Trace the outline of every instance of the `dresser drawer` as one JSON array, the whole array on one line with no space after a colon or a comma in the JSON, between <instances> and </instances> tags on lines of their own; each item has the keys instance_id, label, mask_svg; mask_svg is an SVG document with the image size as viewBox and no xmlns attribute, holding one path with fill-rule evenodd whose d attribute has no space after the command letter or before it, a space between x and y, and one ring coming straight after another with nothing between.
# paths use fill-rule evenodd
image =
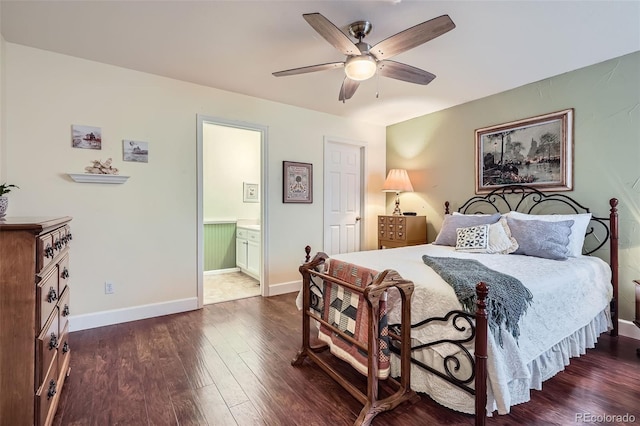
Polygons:
<instances>
[{"instance_id":1,"label":"dresser drawer","mask_svg":"<svg viewBox=\"0 0 640 426\"><path fill-rule=\"evenodd\" d=\"M39 327L36 331L37 334L45 325L56 305L59 297L58 278L57 268L53 268L49 272L38 284L36 287L36 320L39 321Z\"/></svg>"},{"instance_id":2,"label":"dresser drawer","mask_svg":"<svg viewBox=\"0 0 640 426\"><path fill-rule=\"evenodd\" d=\"M58 368L60 376L67 373L69 366L70 355L71 347L69 341L69 326L68 321L60 333L60 343L57 356L58 362Z\"/></svg>"},{"instance_id":3,"label":"dresser drawer","mask_svg":"<svg viewBox=\"0 0 640 426\"><path fill-rule=\"evenodd\" d=\"M60 238L61 235L60 230L56 230L51 232L52 241L53 241L52 245L54 250L54 259L58 257L61 251L62 251L63 245Z\"/></svg>"},{"instance_id":4,"label":"dresser drawer","mask_svg":"<svg viewBox=\"0 0 640 426\"><path fill-rule=\"evenodd\" d=\"M69 256L67 251L63 256L58 263L58 285L59 293L62 293L67 285L70 276L69 269Z\"/></svg>"},{"instance_id":5,"label":"dresser drawer","mask_svg":"<svg viewBox=\"0 0 640 426\"><path fill-rule=\"evenodd\" d=\"M54 362L51 365L42 384L38 389L35 396L35 415L36 419L34 424L40 426L51 423L48 419L53 420L55 413L55 405L53 404L57 394L60 390L58 383L59 374L57 360L53 359Z\"/></svg>"},{"instance_id":6,"label":"dresser drawer","mask_svg":"<svg viewBox=\"0 0 640 426\"><path fill-rule=\"evenodd\" d=\"M45 376L55 358L60 341L59 336L59 326L58 315L52 315L44 328L36 340L35 379L35 388L38 389L43 382ZM57 378L57 374L53 377Z\"/></svg>"},{"instance_id":7,"label":"dresser drawer","mask_svg":"<svg viewBox=\"0 0 640 426\"><path fill-rule=\"evenodd\" d=\"M247 238L249 241L260 242L260 235L259 231L251 230L250 229L247 233Z\"/></svg>"},{"instance_id":8,"label":"dresser drawer","mask_svg":"<svg viewBox=\"0 0 640 426\"><path fill-rule=\"evenodd\" d=\"M55 256L56 252L53 246L53 238L51 233L47 233L38 237L36 243L37 250L36 251L36 273L38 273L47 267L53 260Z\"/></svg>"},{"instance_id":9,"label":"dresser drawer","mask_svg":"<svg viewBox=\"0 0 640 426\"><path fill-rule=\"evenodd\" d=\"M72 239L72 234L69 225L65 225L60 231L61 235L61 241L63 245L63 248L69 247Z\"/></svg>"},{"instance_id":10,"label":"dresser drawer","mask_svg":"<svg viewBox=\"0 0 640 426\"><path fill-rule=\"evenodd\" d=\"M69 305L70 291L68 287L63 290L62 294L59 299L58 304L59 325L59 329L60 333L66 328L69 321L70 310Z\"/></svg>"}]
</instances>

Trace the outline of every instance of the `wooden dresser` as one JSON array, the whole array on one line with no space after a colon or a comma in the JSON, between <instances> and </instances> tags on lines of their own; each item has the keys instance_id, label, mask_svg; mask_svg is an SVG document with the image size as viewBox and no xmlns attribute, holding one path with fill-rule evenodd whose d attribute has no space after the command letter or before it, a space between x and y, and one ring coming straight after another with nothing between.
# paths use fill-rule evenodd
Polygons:
<instances>
[{"instance_id":1,"label":"wooden dresser","mask_svg":"<svg viewBox=\"0 0 640 426\"><path fill-rule=\"evenodd\" d=\"M426 216L409 216L391 215L389 216L378 216L378 248L390 248L408 246L422 244L426 244L427 237L426 220Z\"/></svg>"},{"instance_id":2,"label":"wooden dresser","mask_svg":"<svg viewBox=\"0 0 640 426\"><path fill-rule=\"evenodd\" d=\"M69 224L71 218L10 217L0 220L0 425L48 425L52 423L64 382L69 372L70 350L68 339L69 293L69 248L72 237Z\"/></svg>"}]
</instances>

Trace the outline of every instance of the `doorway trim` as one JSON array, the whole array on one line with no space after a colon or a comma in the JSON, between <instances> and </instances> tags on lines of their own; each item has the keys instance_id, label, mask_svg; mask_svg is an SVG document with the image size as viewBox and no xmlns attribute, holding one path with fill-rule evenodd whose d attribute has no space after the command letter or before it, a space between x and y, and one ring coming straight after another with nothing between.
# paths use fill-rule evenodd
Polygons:
<instances>
[{"instance_id":1,"label":"doorway trim","mask_svg":"<svg viewBox=\"0 0 640 426\"><path fill-rule=\"evenodd\" d=\"M323 145L323 155L324 159L323 164L323 170L324 180L328 175L326 167L327 161L327 156L329 148L332 144L344 144L359 147L360 151L360 179L361 183L360 188L360 217L362 218L360 222L359 248L361 249L365 240L366 227L366 222L365 209L368 190L368 183L364 177L368 175L366 168L367 142L354 140L331 136L324 136ZM327 190L328 186L326 181L323 181L324 188L323 211L323 249L326 249L327 242L326 240L328 221L328 208L329 204L325 200L330 195Z\"/></svg>"},{"instance_id":2,"label":"doorway trim","mask_svg":"<svg viewBox=\"0 0 640 426\"><path fill-rule=\"evenodd\" d=\"M204 304L203 284L204 270L204 237L203 188L203 127L205 123L260 132L260 165L261 169L260 196L260 219L261 223L260 230L260 247L261 251L260 260L260 293L263 297L268 296L269 283L268 278L268 251L264 248L268 247L268 211L266 207L268 202L268 170L266 166L268 161L267 149L268 145L268 127L263 125L198 114L197 115L197 143L196 158L197 216L196 220L197 248L197 294L198 308L202 308Z\"/></svg>"}]
</instances>

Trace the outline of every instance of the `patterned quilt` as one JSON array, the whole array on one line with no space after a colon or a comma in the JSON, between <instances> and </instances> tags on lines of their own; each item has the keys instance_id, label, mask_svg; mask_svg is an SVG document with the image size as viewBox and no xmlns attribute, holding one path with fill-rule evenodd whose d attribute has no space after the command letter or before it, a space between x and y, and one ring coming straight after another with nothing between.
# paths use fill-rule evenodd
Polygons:
<instances>
[{"instance_id":1,"label":"patterned quilt","mask_svg":"<svg viewBox=\"0 0 640 426\"><path fill-rule=\"evenodd\" d=\"M323 308L321 314L323 319L346 334L368 346L368 335L367 324L369 312L368 304L362 295L325 280L322 285L322 292L321 299ZM368 371L367 354L338 335L332 332L328 327L321 325L319 331L319 339L329 345L331 353L350 364L361 374L366 375ZM330 259L328 275L362 288L368 286L376 279L377 271L346 262ZM390 369L390 356L387 315L386 298L386 292L380 300L379 335L379 370L378 377L385 380L389 375Z\"/></svg>"}]
</instances>

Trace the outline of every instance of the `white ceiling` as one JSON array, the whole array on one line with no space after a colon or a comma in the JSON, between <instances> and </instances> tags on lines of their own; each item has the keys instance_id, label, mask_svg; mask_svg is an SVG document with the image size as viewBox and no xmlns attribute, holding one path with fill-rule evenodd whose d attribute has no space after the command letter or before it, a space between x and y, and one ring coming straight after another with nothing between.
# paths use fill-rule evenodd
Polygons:
<instances>
[{"instance_id":1,"label":"white ceiling","mask_svg":"<svg viewBox=\"0 0 640 426\"><path fill-rule=\"evenodd\" d=\"M177 79L386 126L619 56L640 50L640 0L622 1L308 1L96 1L2 1L0 5L1 31L6 41ZM411 26L447 13L457 26L454 30L398 56L393 59L434 73L437 77L431 84L422 86L380 77L362 83L352 99L343 104L337 100L344 73L341 69L277 78L270 75L274 71L343 60L343 56L313 30L302 17L303 13L320 12L346 33L349 23L359 20L369 20L374 28L365 41L372 45Z\"/></svg>"}]
</instances>

